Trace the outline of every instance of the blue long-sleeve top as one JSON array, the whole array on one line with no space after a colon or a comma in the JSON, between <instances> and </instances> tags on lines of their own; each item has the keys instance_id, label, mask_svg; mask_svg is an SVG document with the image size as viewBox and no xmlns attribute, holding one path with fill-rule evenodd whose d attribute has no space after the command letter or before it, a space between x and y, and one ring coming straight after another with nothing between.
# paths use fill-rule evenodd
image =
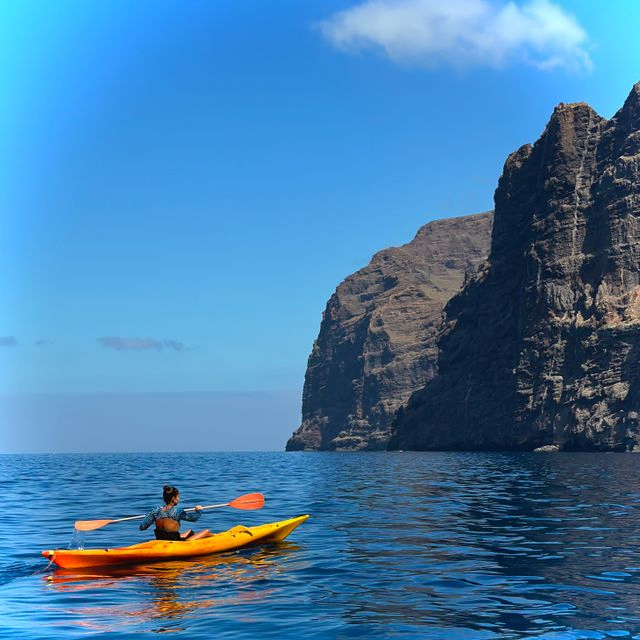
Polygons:
<instances>
[{"instance_id":1,"label":"blue long-sleeve top","mask_svg":"<svg viewBox=\"0 0 640 640\"><path fill-rule=\"evenodd\" d=\"M169 518L178 522L182 520L193 522L197 521L201 516L201 511L188 512L182 507L175 506L165 510L165 507L160 506L153 509L143 520L139 527L140 530L145 530L154 522L158 519L165 518Z\"/></svg>"}]
</instances>

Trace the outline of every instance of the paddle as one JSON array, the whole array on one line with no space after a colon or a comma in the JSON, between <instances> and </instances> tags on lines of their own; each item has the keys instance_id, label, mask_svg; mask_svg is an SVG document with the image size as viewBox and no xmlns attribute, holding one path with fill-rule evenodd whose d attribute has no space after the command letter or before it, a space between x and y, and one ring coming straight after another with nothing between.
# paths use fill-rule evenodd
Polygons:
<instances>
[{"instance_id":1,"label":"paddle","mask_svg":"<svg viewBox=\"0 0 640 640\"><path fill-rule=\"evenodd\" d=\"M261 509L264 505L264 496L260 493L251 493L239 497L230 502L213 505L204 506L201 510L205 510L224 507L230 507L243 510ZM116 519L91 520L83 521L76 521L74 526L77 531L90 531L98 529L109 524L131 520L144 518L147 514ZM195 508L189 508L184 511L195 511Z\"/></svg>"}]
</instances>

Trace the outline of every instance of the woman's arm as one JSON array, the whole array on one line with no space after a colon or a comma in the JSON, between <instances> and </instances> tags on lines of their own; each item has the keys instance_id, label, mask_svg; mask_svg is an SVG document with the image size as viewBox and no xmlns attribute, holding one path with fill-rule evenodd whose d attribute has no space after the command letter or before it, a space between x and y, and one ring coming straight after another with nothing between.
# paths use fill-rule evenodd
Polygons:
<instances>
[{"instance_id":1,"label":"woman's arm","mask_svg":"<svg viewBox=\"0 0 640 640\"><path fill-rule=\"evenodd\" d=\"M146 530L155 520L158 509L156 508L147 515L142 522L139 527L140 530Z\"/></svg>"},{"instance_id":2,"label":"woman's arm","mask_svg":"<svg viewBox=\"0 0 640 640\"><path fill-rule=\"evenodd\" d=\"M179 518L180 519L192 522L199 520L201 516L201 509L200 505L197 505L194 512L188 512L183 508L180 513Z\"/></svg>"}]
</instances>

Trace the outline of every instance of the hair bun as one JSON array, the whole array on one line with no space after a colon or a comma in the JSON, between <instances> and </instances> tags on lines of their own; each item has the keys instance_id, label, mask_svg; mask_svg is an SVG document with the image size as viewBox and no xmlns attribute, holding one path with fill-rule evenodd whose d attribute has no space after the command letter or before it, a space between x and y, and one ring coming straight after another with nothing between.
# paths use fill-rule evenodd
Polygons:
<instances>
[{"instance_id":1,"label":"hair bun","mask_svg":"<svg viewBox=\"0 0 640 640\"><path fill-rule=\"evenodd\" d=\"M170 492L172 489L173 488L169 485L164 485L163 487L163 491L166 492Z\"/></svg>"}]
</instances>

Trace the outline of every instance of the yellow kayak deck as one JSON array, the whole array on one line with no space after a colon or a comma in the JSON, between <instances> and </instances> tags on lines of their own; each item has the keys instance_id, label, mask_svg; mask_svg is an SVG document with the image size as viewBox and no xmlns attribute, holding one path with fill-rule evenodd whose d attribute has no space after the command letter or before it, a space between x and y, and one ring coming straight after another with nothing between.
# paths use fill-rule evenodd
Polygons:
<instances>
[{"instance_id":1,"label":"yellow kayak deck","mask_svg":"<svg viewBox=\"0 0 640 640\"><path fill-rule=\"evenodd\" d=\"M302 515L290 519L253 527L239 525L228 530L198 540L172 541L153 540L125 547L106 549L59 549L42 551L42 555L60 567L72 569L91 567L100 567L178 559L184 559L230 551L263 542L276 542L285 539L295 528L308 519L310 515Z\"/></svg>"}]
</instances>

